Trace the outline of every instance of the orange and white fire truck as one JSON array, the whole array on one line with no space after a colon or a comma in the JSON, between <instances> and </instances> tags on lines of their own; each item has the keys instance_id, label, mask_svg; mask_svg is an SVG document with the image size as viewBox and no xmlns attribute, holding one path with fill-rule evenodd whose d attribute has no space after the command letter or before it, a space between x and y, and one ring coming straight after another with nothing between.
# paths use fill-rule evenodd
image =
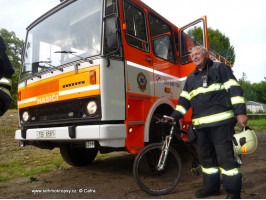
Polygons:
<instances>
[{"instance_id":1,"label":"orange and white fire truck","mask_svg":"<svg viewBox=\"0 0 266 200\"><path fill-rule=\"evenodd\" d=\"M177 27L139 0L66 0L33 22L27 29L27 35L22 58L22 64L18 90L18 106L21 129L16 131L15 138L19 141L21 146L32 145L37 147L51 149L59 147L63 158L68 163L75 166L87 165L93 161L98 151L107 152L125 150L133 154L137 153L148 143L161 141L161 130L154 121L153 116L164 115L170 115L175 108L187 76L195 67L191 61L190 50L194 45L199 45L199 41L189 36L194 27L200 27L203 31L202 45L208 48L206 17L203 17L182 28ZM185 129L191 122L191 110L180 121L180 126Z\"/></svg>"}]
</instances>

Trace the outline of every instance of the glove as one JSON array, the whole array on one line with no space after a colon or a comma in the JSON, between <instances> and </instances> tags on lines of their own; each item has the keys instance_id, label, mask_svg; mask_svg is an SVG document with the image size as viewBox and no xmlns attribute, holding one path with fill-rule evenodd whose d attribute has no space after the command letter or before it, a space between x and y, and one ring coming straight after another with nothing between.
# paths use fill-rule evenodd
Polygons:
<instances>
[{"instance_id":1,"label":"glove","mask_svg":"<svg viewBox=\"0 0 266 200\"><path fill-rule=\"evenodd\" d=\"M195 142L197 138L197 132L195 128L194 129L193 125L190 125L187 132L187 136L188 142Z\"/></svg>"},{"instance_id":2,"label":"glove","mask_svg":"<svg viewBox=\"0 0 266 200\"><path fill-rule=\"evenodd\" d=\"M174 118L174 121L177 122L179 121L181 117L180 118L180 113L177 111L175 109L171 115L172 118Z\"/></svg>"}]
</instances>

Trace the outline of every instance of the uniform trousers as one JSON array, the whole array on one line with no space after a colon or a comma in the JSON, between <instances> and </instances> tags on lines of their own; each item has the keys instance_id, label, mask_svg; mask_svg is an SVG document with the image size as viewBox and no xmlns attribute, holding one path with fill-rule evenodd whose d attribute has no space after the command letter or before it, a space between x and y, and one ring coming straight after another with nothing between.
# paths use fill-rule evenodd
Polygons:
<instances>
[{"instance_id":1,"label":"uniform trousers","mask_svg":"<svg viewBox=\"0 0 266 200\"><path fill-rule=\"evenodd\" d=\"M228 193L237 194L241 192L242 182L242 175L239 169L239 165L236 161L234 154L232 141L232 137L235 132L233 124L227 124L218 126L197 129L197 148L200 162L201 162L203 174L203 183L204 189L213 190L220 190L220 174L224 175L223 176L223 185L225 189Z\"/></svg>"}]
</instances>

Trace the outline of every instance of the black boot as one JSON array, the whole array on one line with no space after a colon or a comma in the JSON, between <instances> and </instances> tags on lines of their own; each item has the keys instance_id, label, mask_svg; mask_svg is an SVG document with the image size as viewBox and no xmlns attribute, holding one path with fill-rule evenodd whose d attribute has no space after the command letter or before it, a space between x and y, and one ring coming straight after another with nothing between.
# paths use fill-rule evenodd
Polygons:
<instances>
[{"instance_id":1,"label":"black boot","mask_svg":"<svg viewBox=\"0 0 266 200\"><path fill-rule=\"evenodd\" d=\"M240 193L233 194L231 193L227 193L226 199L241 199L240 194Z\"/></svg>"},{"instance_id":2,"label":"black boot","mask_svg":"<svg viewBox=\"0 0 266 200\"><path fill-rule=\"evenodd\" d=\"M220 195L220 191L218 190L211 190L205 189L201 189L195 192L197 193L195 194L196 198L204 198L210 196L215 196Z\"/></svg>"}]
</instances>

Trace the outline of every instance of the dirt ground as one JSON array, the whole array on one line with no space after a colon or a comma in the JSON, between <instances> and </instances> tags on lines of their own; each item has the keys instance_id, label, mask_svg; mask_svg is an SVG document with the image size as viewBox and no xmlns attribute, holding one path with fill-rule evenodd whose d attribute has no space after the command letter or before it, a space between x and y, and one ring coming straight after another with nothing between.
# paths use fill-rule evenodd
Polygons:
<instances>
[{"instance_id":1,"label":"dirt ground","mask_svg":"<svg viewBox=\"0 0 266 200\"><path fill-rule=\"evenodd\" d=\"M36 180L31 182L26 182L30 177L17 178L5 182L5 187L0 187L0 198L7 199L15 198L32 199L78 199L80 198L85 199L89 198L102 199L136 199L153 199L158 198L173 199L182 198L180 199L194 198L195 191L202 187L202 176L194 176L190 171L190 162L186 161L183 166L183 171L181 180L175 189L169 194L162 196L151 196L143 192L136 184L133 176L132 169L134 159L134 155L124 154L118 154L118 155L95 161L92 165L79 168L71 167L46 173L35 175ZM266 132L257 132L259 144L258 148L255 153L243 156L243 164L241 168L243 175L243 186L241 194L242 198L249 199L266 199L266 156L265 152L266 140ZM225 192L221 186L221 195L214 198L225 198Z\"/></svg>"}]
</instances>

